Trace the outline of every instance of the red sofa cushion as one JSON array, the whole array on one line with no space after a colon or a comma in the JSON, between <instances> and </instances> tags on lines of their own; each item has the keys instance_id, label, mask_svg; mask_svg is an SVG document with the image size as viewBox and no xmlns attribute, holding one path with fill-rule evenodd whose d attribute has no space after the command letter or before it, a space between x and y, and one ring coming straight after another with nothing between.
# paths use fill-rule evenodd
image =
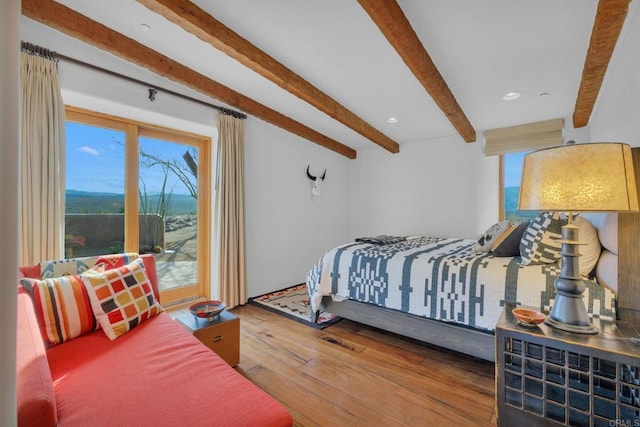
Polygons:
<instances>
[{"instance_id":1,"label":"red sofa cushion","mask_svg":"<svg viewBox=\"0 0 640 427\"><path fill-rule=\"evenodd\" d=\"M57 422L56 403L52 378L47 360L47 355L33 307L30 296L24 290L20 290L18 297L16 362L17 366L17 414L19 426L55 426Z\"/></svg>"},{"instance_id":2,"label":"red sofa cushion","mask_svg":"<svg viewBox=\"0 0 640 427\"><path fill-rule=\"evenodd\" d=\"M229 366L218 356L188 333L165 313L161 313L114 341L110 341L101 330L48 349L47 354L56 392L59 426L142 425L157 425L278 426L289 426L293 423L290 414L276 401Z\"/></svg>"}]
</instances>

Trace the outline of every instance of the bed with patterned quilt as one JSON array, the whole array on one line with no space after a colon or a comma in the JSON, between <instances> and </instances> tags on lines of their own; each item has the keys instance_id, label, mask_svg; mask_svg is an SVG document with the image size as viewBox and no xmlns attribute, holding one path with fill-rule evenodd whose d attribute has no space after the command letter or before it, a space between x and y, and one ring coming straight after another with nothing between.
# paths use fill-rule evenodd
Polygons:
<instances>
[{"instance_id":1,"label":"bed with patterned quilt","mask_svg":"<svg viewBox=\"0 0 640 427\"><path fill-rule=\"evenodd\" d=\"M559 257L560 243L555 242L563 222L551 215L523 224L504 222L494 225L481 240L428 237L396 237L378 236L374 239L362 239L336 247L323 255L306 276L312 312L316 313L320 306L334 314L486 359L493 360L493 330L505 304L532 306L549 313L555 294L554 282L560 272ZM588 275L584 279L586 287L584 302L590 316L615 320L615 294ZM517 243L509 257L497 250L508 237ZM592 272L598 259L596 254L594 264L588 267ZM598 240L597 249L599 256L600 244Z\"/></svg>"}]
</instances>

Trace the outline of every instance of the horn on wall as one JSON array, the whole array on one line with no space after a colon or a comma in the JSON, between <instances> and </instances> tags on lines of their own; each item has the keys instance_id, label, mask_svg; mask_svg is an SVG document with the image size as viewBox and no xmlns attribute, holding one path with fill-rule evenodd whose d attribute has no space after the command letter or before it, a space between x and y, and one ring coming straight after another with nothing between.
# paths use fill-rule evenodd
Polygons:
<instances>
[{"instance_id":1,"label":"horn on wall","mask_svg":"<svg viewBox=\"0 0 640 427\"><path fill-rule=\"evenodd\" d=\"M306 172L309 179L313 181L316 181L317 177L314 176L310 174L309 168L310 170L310 165L308 165L307 168Z\"/></svg>"}]
</instances>

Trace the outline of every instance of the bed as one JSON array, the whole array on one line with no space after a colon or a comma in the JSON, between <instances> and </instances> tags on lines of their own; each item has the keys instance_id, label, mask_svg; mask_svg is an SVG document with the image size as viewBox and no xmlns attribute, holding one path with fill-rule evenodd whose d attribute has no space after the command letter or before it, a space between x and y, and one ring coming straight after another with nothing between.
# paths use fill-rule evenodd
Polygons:
<instances>
[{"instance_id":1,"label":"bed","mask_svg":"<svg viewBox=\"0 0 640 427\"><path fill-rule=\"evenodd\" d=\"M415 236L387 242L351 242L332 249L321 257L307 275L307 285L313 314L321 308L342 317L487 360L494 360L494 326L505 304L534 306L545 312L550 310L555 293L554 281L560 272L559 263L523 266L520 256L500 257L488 252L477 252L477 240ZM614 286L603 286L594 276L585 280L584 301L590 316L608 319L616 319L616 299ZM617 223L602 220L595 222L603 224L617 233ZM593 270L605 276L612 276L608 267Z\"/></svg>"}]
</instances>

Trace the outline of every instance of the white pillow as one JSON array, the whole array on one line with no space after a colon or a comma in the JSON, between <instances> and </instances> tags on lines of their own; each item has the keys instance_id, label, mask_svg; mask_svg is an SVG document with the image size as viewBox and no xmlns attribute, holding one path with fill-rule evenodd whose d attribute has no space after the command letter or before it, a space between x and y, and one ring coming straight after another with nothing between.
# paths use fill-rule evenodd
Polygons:
<instances>
[{"instance_id":1,"label":"white pillow","mask_svg":"<svg viewBox=\"0 0 640 427\"><path fill-rule=\"evenodd\" d=\"M599 236L600 241L603 247L608 250L614 254L618 254L618 213L611 213L606 215L601 225L598 230Z\"/></svg>"},{"instance_id":2,"label":"white pillow","mask_svg":"<svg viewBox=\"0 0 640 427\"><path fill-rule=\"evenodd\" d=\"M603 250L599 261L596 267L596 279L599 284L607 288L617 295L618 289L618 256L605 249Z\"/></svg>"},{"instance_id":3,"label":"white pillow","mask_svg":"<svg viewBox=\"0 0 640 427\"><path fill-rule=\"evenodd\" d=\"M578 240L583 244L579 246L579 252L581 255L579 259L580 273L583 276L587 277L593 271L597 264L601 253L601 245L597 231L590 221L580 215L574 218L574 224L579 228L578 233Z\"/></svg>"}]
</instances>

